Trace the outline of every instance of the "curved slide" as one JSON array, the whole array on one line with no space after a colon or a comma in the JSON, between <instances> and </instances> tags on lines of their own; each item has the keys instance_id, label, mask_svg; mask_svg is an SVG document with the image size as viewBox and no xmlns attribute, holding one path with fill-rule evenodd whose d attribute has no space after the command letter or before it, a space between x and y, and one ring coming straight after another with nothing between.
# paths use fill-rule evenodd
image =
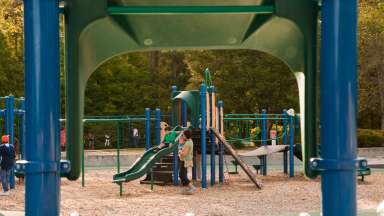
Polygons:
<instances>
[{"instance_id":1,"label":"curved slide","mask_svg":"<svg viewBox=\"0 0 384 216\"><path fill-rule=\"evenodd\" d=\"M219 140L219 141L223 143L225 147L229 150L229 152L238 163L250 179L256 186L257 188L261 189L262 186L260 182L259 182L254 174L245 162L242 161L240 157L232 147L220 133L215 129L211 129L211 130Z\"/></svg>"},{"instance_id":2,"label":"curved slide","mask_svg":"<svg viewBox=\"0 0 384 216\"><path fill-rule=\"evenodd\" d=\"M156 152L157 147L154 147L146 151L141 157L137 159L135 163L125 172L120 173L113 176L113 182L119 184L137 179L147 174L150 170L155 164L157 162L164 156L165 156L171 153L176 149L178 148L178 142L174 142L174 143L169 146L169 147L161 149L161 150ZM179 136L175 139L178 140Z\"/></svg>"}]
</instances>

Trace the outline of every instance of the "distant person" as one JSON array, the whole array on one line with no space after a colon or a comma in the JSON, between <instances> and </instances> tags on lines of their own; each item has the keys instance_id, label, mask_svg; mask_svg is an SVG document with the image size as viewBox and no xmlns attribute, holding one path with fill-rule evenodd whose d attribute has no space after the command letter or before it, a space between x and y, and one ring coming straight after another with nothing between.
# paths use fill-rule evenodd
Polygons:
<instances>
[{"instance_id":1,"label":"distant person","mask_svg":"<svg viewBox=\"0 0 384 216\"><path fill-rule=\"evenodd\" d=\"M105 137L105 145L104 143L105 147L109 147L110 145L110 136L106 134Z\"/></svg>"},{"instance_id":2,"label":"distant person","mask_svg":"<svg viewBox=\"0 0 384 216\"><path fill-rule=\"evenodd\" d=\"M63 151L65 150L66 140L66 130L64 127L60 132L60 142L61 150Z\"/></svg>"},{"instance_id":3,"label":"distant person","mask_svg":"<svg viewBox=\"0 0 384 216\"><path fill-rule=\"evenodd\" d=\"M139 130L137 128L133 128L132 131L133 146L136 148L138 148L139 140L140 139L139 134Z\"/></svg>"},{"instance_id":4,"label":"distant person","mask_svg":"<svg viewBox=\"0 0 384 216\"><path fill-rule=\"evenodd\" d=\"M0 165L1 169L0 173L1 175L1 179L3 191L0 194L0 196L8 196L9 194L9 189L14 189L14 185L10 187L10 179L11 171L14 167L15 159L15 150L13 145L9 144L9 137L8 135L4 135L3 137L2 135L2 143L0 146L0 151L1 161Z\"/></svg>"},{"instance_id":5,"label":"distant person","mask_svg":"<svg viewBox=\"0 0 384 216\"><path fill-rule=\"evenodd\" d=\"M186 187L188 187L181 192L186 195L190 195L194 193L196 189L196 188L191 182L188 177L188 168L194 167L193 166L193 149L192 132L189 130L185 130L179 141L179 161L180 159L179 168L179 176L181 180L182 186Z\"/></svg>"},{"instance_id":6,"label":"distant person","mask_svg":"<svg viewBox=\"0 0 384 216\"><path fill-rule=\"evenodd\" d=\"M88 133L87 135L88 143L88 148L93 150L95 147L95 138L93 134L92 133Z\"/></svg>"}]
</instances>

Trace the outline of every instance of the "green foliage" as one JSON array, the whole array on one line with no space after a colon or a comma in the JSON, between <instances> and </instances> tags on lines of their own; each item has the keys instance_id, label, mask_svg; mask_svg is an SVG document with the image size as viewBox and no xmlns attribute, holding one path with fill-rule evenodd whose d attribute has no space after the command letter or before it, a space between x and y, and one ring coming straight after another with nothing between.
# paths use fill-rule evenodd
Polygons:
<instances>
[{"instance_id":1,"label":"green foliage","mask_svg":"<svg viewBox=\"0 0 384 216\"><path fill-rule=\"evenodd\" d=\"M384 2L381 0L366 0L360 2L359 7L359 87L359 127L370 128L379 128L384 129L384 15Z\"/></svg>"},{"instance_id":2,"label":"green foliage","mask_svg":"<svg viewBox=\"0 0 384 216\"><path fill-rule=\"evenodd\" d=\"M243 50L221 50L219 51L198 51L188 52L186 61L193 74L199 74L199 77L203 77L203 69L207 66L210 70L213 78L213 82L218 90L218 96L224 101L225 113L251 113L260 112L260 109L265 108L271 113L275 112L279 113L285 108L293 108L298 110L298 93L296 81L292 73L284 63L273 57L257 51ZM197 81L190 83L196 88Z\"/></svg>"},{"instance_id":3,"label":"green foliage","mask_svg":"<svg viewBox=\"0 0 384 216\"><path fill-rule=\"evenodd\" d=\"M358 146L361 147L384 147L384 130L363 129L358 129Z\"/></svg>"}]
</instances>

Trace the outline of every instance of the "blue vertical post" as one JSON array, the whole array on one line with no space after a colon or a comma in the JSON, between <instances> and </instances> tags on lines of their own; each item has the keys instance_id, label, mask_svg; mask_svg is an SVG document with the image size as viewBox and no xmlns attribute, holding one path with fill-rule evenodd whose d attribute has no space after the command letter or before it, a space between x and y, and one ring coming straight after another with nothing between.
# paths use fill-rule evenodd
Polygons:
<instances>
[{"instance_id":1,"label":"blue vertical post","mask_svg":"<svg viewBox=\"0 0 384 216\"><path fill-rule=\"evenodd\" d=\"M6 134L9 135L9 143L13 145L14 145L14 116L15 118L14 96L12 95L10 95L6 97ZM12 167L11 171L9 181L10 188L13 189L15 188L15 177L14 170Z\"/></svg>"},{"instance_id":2,"label":"blue vertical post","mask_svg":"<svg viewBox=\"0 0 384 216\"><path fill-rule=\"evenodd\" d=\"M219 181L220 183L224 183L224 147L223 143L219 142ZM222 121L221 117L222 118L221 114L223 109L223 101L220 100L218 103L218 119L219 117L218 125L220 133L223 129Z\"/></svg>"},{"instance_id":3,"label":"blue vertical post","mask_svg":"<svg viewBox=\"0 0 384 216\"><path fill-rule=\"evenodd\" d=\"M23 98L21 98L20 105L20 109L22 113L20 117L21 118L20 125L20 132L19 136L21 153L21 159L25 159L25 155L26 135L25 115L25 99Z\"/></svg>"},{"instance_id":4,"label":"blue vertical post","mask_svg":"<svg viewBox=\"0 0 384 216\"><path fill-rule=\"evenodd\" d=\"M357 144L356 135L356 55L357 1L353 0L346 1L340 0L322 0L321 62L320 87L321 92L320 105L321 110L320 114L321 130L321 157L324 162L332 162L333 166L321 172L322 203L323 215L345 215L354 216L357 214L356 203L356 170L354 161L356 160L356 148Z\"/></svg>"},{"instance_id":5,"label":"blue vertical post","mask_svg":"<svg viewBox=\"0 0 384 216\"><path fill-rule=\"evenodd\" d=\"M10 144L14 144L14 117L15 113L14 104L14 96L12 95L10 95L6 97L6 134L9 135L9 142Z\"/></svg>"},{"instance_id":6,"label":"blue vertical post","mask_svg":"<svg viewBox=\"0 0 384 216\"><path fill-rule=\"evenodd\" d=\"M206 182L206 135L207 131L206 124L207 118L206 120L207 115L206 110L206 93L207 89L205 84L202 84L200 90L201 110L201 167L202 171L201 176L201 186L204 190L207 187Z\"/></svg>"},{"instance_id":7,"label":"blue vertical post","mask_svg":"<svg viewBox=\"0 0 384 216\"><path fill-rule=\"evenodd\" d=\"M146 130L145 134L146 140L145 146L146 150L150 149L151 147L151 112L150 108L146 108L145 111L145 132Z\"/></svg>"},{"instance_id":8,"label":"blue vertical post","mask_svg":"<svg viewBox=\"0 0 384 216\"><path fill-rule=\"evenodd\" d=\"M262 120L261 124L262 124L261 136L262 142L261 141L262 146L266 146L267 144L267 133L268 135L267 126L267 120L266 109L262 109L262 115L261 113ZM263 156L261 156L260 163L261 161L262 169L262 175L266 176L267 174L267 156L265 155Z\"/></svg>"},{"instance_id":9,"label":"blue vertical post","mask_svg":"<svg viewBox=\"0 0 384 216\"><path fill-rule=\"evenodd\" d=\"M294 177L294 148L295 142L294 144L295 136L295 116L293 115L294 116L289 116L289 130L290 134L289 139L290 137L289 146L289 177Z\"/></svg>"},{"instance_id":10,"label":"blue vertical post","mask_svg":"<svg viewBox=\"0 0 384 216\"><path fill-rule=\"evenodd\" d=\"M285 108L283 111L283 116L282 114L283 120L283 135L282 139L283 145L287 145L287 130L288 118L287 111ZM285 174L288 174L288 155L287 151L284 151L283 154L283 169Z\"/></svg>"},{"instance_id":11,"label":"blue vertical post","mask_svg":"<svg viewBox=\"0 0 384 216\"><path fill-rule=\"evenodd\" d=\"M161 118L161 112L159 108L158 107L155 111L155 137L156 145L159 145L161 142L161 124L160 126Z\"/></svg>"},{"instance_id":12,"label":"blue vertical post","mask_svg":"<svg viewBox=\"0 0 384 216\"><path fill-rule=\"evenodd\" d=\"M182 101L182 116L181 114L182 120L182 126L185 127L187 126L187 117L188 107L186 102L184 101Z\"/></svg>"},{"instance_id":13,"label":"blue vertical post","mask_svg":"<svg viewBox=\"0 0 384 216\"><path fill-rule=\"evenodd\" d=\"M216 157L216 143L214 134L211 131L210 136L210 145L211 149L210 150L211 154L210 161L211 174L210 175L211 185L212 187L215 183L216 179L215 163ZM210 124L209 122L210 128L213 128L214 122L214 118L213 120L214 114L212 114L216 111L215 104L213 104L214 99L213 98L215 91L214 85L209 88L209 92L210 108L209 106L210 114Z\"/></svg>"},{"instance_id":14,"label":"blue vertical post","mask_svg":"<svg viewBox=\"0 0 384 216\"><path fill-rule=\"evenodd\" d=\"M59 55L59 1L49 0L29 0L24 2L24 17L25 51L25 86L26 108L26 140L28 140L25 157L27 161L25 173L25 210L27 216L34 216L45 215L58 216L60 212L60 134L60 78Z\"/></svg>"},{"instance_id":15,"label":"blue vertical post","mask_svg":"<svg viewBox=\"0 0 384 216\"><path fill-rule=\"evenodd\" d=\"M178 174L179 166L178 149L175 149L173 153L173 182L175 186L179 184ZM172 86L172 98L176 96L177 91L177 87L176 86ZM171 114L172 122L172 126L176 126L176 121L174 113ZM175 112L175 110L172 111Z\"/></svg>"}]
</instances>

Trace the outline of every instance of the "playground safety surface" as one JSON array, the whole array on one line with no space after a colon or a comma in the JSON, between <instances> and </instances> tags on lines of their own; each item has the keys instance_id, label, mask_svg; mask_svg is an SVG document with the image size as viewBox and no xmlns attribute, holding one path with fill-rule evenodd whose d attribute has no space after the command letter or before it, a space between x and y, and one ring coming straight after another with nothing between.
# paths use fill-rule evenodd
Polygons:
<instances>
[{"instance_id":1,"label":"playground safety surface","mask_svg":"<svg viewBox=\"0 0 384 216\"><path fill-rule=\"evenodd\" d=\"M189 196L181 195L179 187L167 186L155 186L152 192L149 185L142 185L137 181L124 184L123 196L119 197L119 187L112 183L112 176L116 170L110 169L90 169L86 171L87 182L83 189L79 181L72 182L63 179L61 197L61 215L66 216L73 212L79 212L81 216L116 215L184 215L189 212L199 215L229 215L296 215L300 212L320 212L320 185L319 180L313 181L306 180L302 175L289 179L281 173L271 172L268 177L259 177L263 182L264 188L260 191L248 180L245 174L241 172L240 175L226 175L227 179L225 184L210 187L204 191L200 189L193 195ZM374 210L384 198L384 173L379 172L367 177L365 182L359 181L357 189L358 193L358 205L359 211ZM16 190L7 197L0 197L0 209L10 211L22 211L24 207L24 185L19 182Z\"/></svg>"}]
</instances>

